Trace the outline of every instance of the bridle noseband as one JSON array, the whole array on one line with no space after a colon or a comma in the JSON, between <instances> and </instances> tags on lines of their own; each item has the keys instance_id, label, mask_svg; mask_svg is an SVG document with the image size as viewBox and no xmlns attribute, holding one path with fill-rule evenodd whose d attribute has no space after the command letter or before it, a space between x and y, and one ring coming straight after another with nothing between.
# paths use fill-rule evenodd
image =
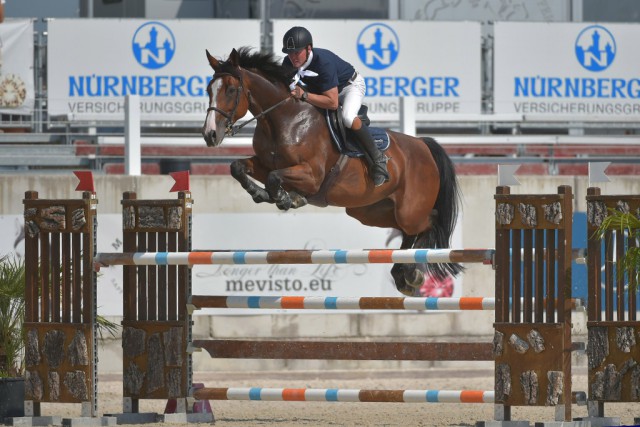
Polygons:
<instances>
[{"instance_id":1,"label":"bridle noseband","mask_svg":"<svg viewBox=\"0 0 640 427\"><path fill-rule=\"evenodd\" d=\"M243 81L241 76L236 76L230 73L214 73L214 80L223 76L227 75L236 78L239 82L239 91L238 89L234 107L230 114L216 107L211 107L207 108L207 112L214 111L224 116L226 120L225 135L230 136L235 135L240 128L234 130L233 122L233 118L236 112L239 105L241 93L244 89Z\"/></svg>"},{"instance_id":2,"label":"bridle noseband","mask_svg":"<svg viewBox=\"0 0 640 427\"><path fill-rule=\"evenodd\" d=\"M228 72L214 73L214 79L227 75L239 80L239 89L236 98L234 107L230 114L216 107L211 107L207 108L207 112L214 111L222 115L226 119L225 134L227 136L233 136L239 132L242 128L252 121L257 119L265 115L291 98L292 96L287 97L250 119L237 126L234 126L233 118L235 115L239 105L241 93L244 91L244 86L242 76ZM251 106L251 93L247 93L249 104Z\"/></svg>"}]
</instances>

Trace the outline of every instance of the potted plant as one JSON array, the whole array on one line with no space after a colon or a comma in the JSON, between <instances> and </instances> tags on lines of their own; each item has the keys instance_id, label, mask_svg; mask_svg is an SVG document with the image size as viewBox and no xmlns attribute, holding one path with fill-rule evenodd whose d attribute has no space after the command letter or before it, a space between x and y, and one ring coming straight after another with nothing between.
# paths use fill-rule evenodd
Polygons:
<instances>
[{"instance_id":1,"label":"potted plant","mask_svg":"<svg viewBox=\"0 0 640 427\"><path fill-rule=\"evenodd\" d=\"M0 420L9 417L18 417L24 415L24 395L23 360L24 343L23 336L23 326L25 305L24 298L25 276L25 265L23 260L14 256L5 255L0 258Z\"/></svg>"},{"instance_id":2,"label":"potted plant","mask_svg":"<svg viewBox=\"0 0 640 427\"><path fill-rule=\"evenodd\" d=\"M615 230L628 235L630 240L636 239L636 246L627 247L623 258L618 261L618 274L635 272L635 276L633 282L629 276L629 282L638 285L640 278L640 246L637 245L640 243L640 219L634 214L630 212L626 212L616 209L609 209L609 214L602 222L596 231L596 235L599 239L603 239L608 230Z\"/></svg>"},{"instance_id":3,"label":"potted plant","mask_svg":"<svg viewBox=\"0 0 640 427\"><path fill-rule=\"evenodd\" d=\"M25 316L25 264L23 259L14 255L5 255L0 258L0 422L7 418L24 416L24 403L25 393L23 372L24 368L24 351L25 345L23 324ZM96 319L98 335L101 340L106 331L114 337L117 332L118 325L98 315Z\"/></svg>"}]
</instances>

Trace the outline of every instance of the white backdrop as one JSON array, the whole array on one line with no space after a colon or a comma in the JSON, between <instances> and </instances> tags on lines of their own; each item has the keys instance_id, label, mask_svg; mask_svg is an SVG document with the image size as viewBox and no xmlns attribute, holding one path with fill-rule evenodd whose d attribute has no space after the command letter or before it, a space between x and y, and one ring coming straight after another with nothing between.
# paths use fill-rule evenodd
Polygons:
<instances>
[{"instance_id":1,"label":"white backdrop","mask_svg":"<svg viewBox=\"0 0 640 427\"><path fill-rule=\"evenodd\" d=\"M151 21L136 19L103 19L81 20L57 19L49 22L48 58L48 94L50 115L68 115L70 119L89 120L122 120L124 116L124 95L129 94L141 94L141 120L204 120L208 100L205 89L213 73L206 58L205 48L215 57L227 57L233 48L246 45L260 48L260 22L255 20L179 20Z\"/></svg>"},{"instance_id":2,"label":"white backdrop","mask_svg":"<svg viewBox=\"0 0 640 427\"><path fill-rule=\"evenodd\" d=\"M495 27L495 59L495 113L515 113L553 118L564 116L581 116L587 120L620 118L637 119L640 112L640 56L636 45L640 39L640 26L624 24L553 23L496 22ZM588 52L579 54L584 48Z\"/></svg>"}]
</instances>

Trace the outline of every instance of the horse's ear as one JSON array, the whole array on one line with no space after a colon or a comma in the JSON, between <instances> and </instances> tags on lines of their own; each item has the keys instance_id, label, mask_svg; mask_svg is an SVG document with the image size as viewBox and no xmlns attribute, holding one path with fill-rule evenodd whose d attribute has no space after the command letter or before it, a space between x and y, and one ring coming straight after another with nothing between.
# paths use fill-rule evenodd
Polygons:
<instances>
[{"instance_id":1,"label":"horse's ear","mask_svg":"<svg viewBox=\"0 0 640 427\"><path fill-rule=\"evenodd\" d=\"M217 69L219 65L219 61L215 58L206 50L206 54L210 65L214 70Z\"/></svg>"},{"instance_id":2,"label":"horse's ear","mask_svg":"<svg viewBox=\"0 0 640 427\"><path fill-rule=\"evenodd\" d=\"M232 66L237 67L239 66L239 55L236 49L234 48L233 48L229 57L229 62L230 62Z\"/></svg>"}]
</instances>

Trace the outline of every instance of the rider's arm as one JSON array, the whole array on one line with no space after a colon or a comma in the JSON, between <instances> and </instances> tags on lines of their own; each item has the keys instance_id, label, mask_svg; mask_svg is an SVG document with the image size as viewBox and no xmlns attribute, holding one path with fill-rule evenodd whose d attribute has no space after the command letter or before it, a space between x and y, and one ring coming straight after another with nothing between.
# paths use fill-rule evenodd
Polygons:
<instances>
[{"instance_id":1,"label":"rider's arm","mask_svg":"<svg viewBox=\"0 0 640 427\"><path fill-rule=\"evenodd\" d=\"M297 86L292 92L292 93L296 99L303 99L307 102L315 106L320 108L333 110L337 110L338 106L338 90L336 86L324 92L319 94L315 94L307 91L305 96L304 91L301 87Z\"/></svg>"},{"instance_id":2,"label":"rider's arm","mask_svg":"<svg viewBox=\"0 0 640 427\"><path fill-rule=\"evenodd\" d=\"M306 101L315 106L320 108L333 110L337 110L338 106L338 91L337 87L334 87L320 94L315 94L308 92Z\"/></svg>"}]
</instances>

